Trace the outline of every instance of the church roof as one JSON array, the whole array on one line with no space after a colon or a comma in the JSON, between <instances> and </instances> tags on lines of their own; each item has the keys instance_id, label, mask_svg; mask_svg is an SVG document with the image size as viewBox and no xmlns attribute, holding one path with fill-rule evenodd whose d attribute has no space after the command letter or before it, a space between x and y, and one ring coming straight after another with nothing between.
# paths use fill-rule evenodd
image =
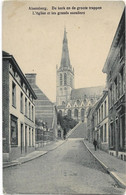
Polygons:
<instances>
[{"instance_id":1,"label":"church roof","mask_svg":"<svg viewBox=\"0 0 126 195\"><path fill-rule=\"evenodd\" d=\"M71 92L71 99L80 99L88 97L96 97L102 95L103 89L104 91L104 86L98 86L96 87L91 87L83 88L73 89Z\"/></svg>"}]
</instances>

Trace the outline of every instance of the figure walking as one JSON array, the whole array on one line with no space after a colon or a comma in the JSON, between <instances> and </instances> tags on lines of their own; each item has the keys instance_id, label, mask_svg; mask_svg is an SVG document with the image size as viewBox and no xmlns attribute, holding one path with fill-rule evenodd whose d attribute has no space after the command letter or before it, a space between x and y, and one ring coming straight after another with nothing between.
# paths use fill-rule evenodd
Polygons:
<instances>
[{"instance_id":1,"label":"figure walking","mask_svg":"<svg viewBox=\"0 0 126 195\"><path fill-rule=\"evenodd\" d=\"M94 139L93 143L95 151L96 151L97 147L97 141Z\"/></svg>"}]
</instances>

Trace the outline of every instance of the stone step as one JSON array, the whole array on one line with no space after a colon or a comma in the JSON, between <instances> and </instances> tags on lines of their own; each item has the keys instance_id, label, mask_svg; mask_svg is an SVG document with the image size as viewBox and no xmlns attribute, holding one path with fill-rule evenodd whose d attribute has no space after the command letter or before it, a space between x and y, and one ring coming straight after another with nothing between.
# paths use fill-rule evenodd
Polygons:
<instances>
[{"instance_id":1,"label":"stone step","mask_svg":"<svg viewBox=\"0 0 126 195\"><path fill-rule=\"evenodd\" d=\"M86 130L86 123L80 123L74 130L73 129L71 135L69 132L68 138L86 138L87 137Z\"/></svg>"}]
</instances>

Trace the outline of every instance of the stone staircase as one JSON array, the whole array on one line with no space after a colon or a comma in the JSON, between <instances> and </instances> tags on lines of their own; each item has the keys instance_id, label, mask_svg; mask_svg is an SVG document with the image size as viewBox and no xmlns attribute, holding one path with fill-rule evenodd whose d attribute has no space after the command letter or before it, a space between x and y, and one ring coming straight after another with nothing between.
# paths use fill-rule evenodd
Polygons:
<instances>
[{"instance_id":1,"label":"stone staircase","mask_svg":"<svg viewBox=\"0 0 126 195\"><path fill-rule=\"evenodd\" d=\"M87 137L86 128L86 123L80 123L69 132L68 133L66 137L67 138L86 138Z\"/></svg>"}]
</instances>

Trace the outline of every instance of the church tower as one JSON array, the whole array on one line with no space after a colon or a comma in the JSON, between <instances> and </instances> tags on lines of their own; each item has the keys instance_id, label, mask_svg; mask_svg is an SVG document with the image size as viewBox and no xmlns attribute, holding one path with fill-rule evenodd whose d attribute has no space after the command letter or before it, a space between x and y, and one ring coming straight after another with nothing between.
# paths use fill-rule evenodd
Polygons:
<instances>
[{"instance_id":1,"label":"church tower","mask_svg":"<svg viewBox=\"0 0 126 195\"><path fill-rule=\"evenodd\" d=\"M74 70L71 65L70 62L68 46L67 35L66 29L64 29L64 34L62 50L62 54L60 66L59 69L57 66L57 73L56 90L56 100L57 106L63 105L67 104L65 103L70 100L71 91L74 87Z\"/></svg>"}]
</instances>

